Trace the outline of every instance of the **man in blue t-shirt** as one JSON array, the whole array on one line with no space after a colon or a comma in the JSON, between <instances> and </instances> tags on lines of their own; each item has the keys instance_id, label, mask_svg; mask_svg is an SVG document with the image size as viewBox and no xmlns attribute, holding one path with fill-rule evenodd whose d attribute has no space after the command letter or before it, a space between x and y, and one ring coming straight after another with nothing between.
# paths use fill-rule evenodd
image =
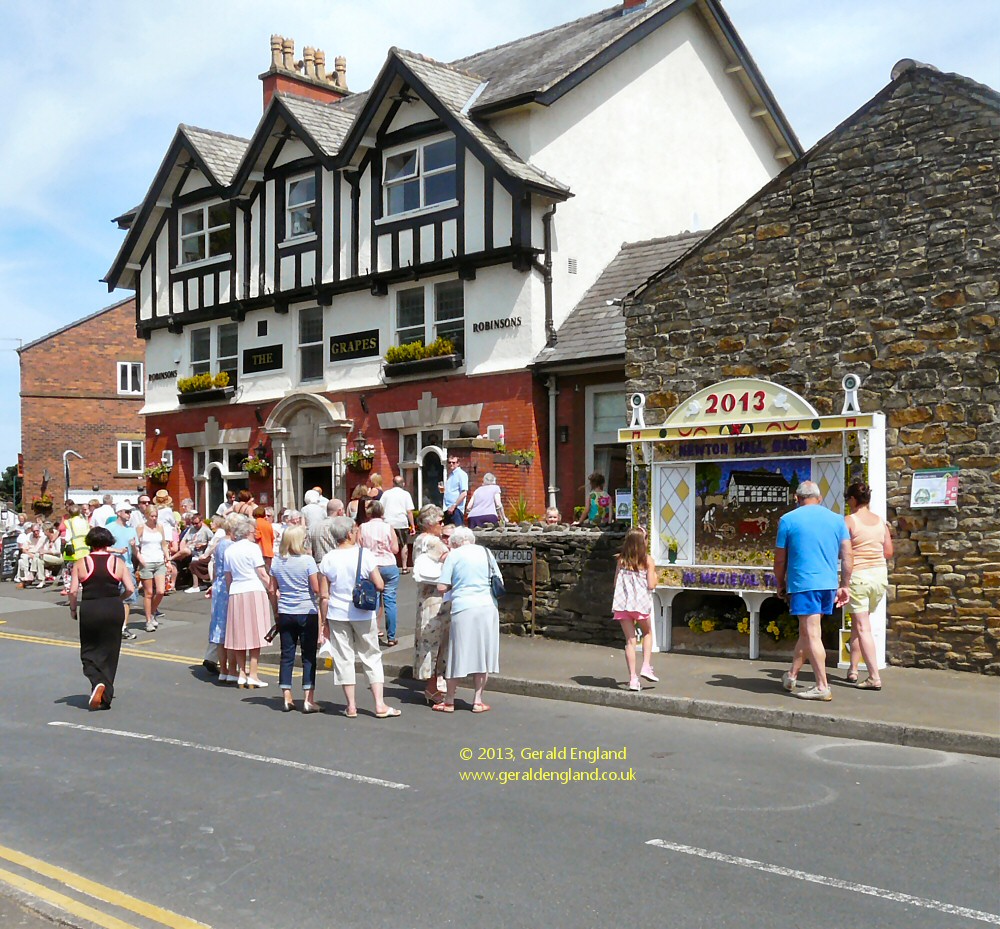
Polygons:
<instances>
[{"instance_id":1,"label":"man in blue t-shirt","mask_svg":"<svg viewBox=\"0 0 1000 929\"><path fill-rule=\"evenodd\" d=\"M844 518L822 506L822 493L814 481L803 481L796 489L797 508L781 517L778 526L774 562L774 569L779 595L787 600L790 614L799 619L799 637L795 648L791 670L783 675L782 686L802 699L828 701L832 699L825 668L826 653L821 639L821 617L832 613L833 609L848 602L853 559L849 533ZM816 681L815 687L795 692L798 673L807 659L812 665Z\"/></svg>"},{"instance_id":2,"label":"man in blue t-shirt","mask_svg":"<svg viewBox=\"0 0 1000 929\"><path fill-rule=\"evenodd\" d=\"M125 601L125 618L122 631L123 639L134 639L137 635L128 628L129 608L137 603L141 586L137 584L133 565L137 546L137 536L136 529L131 525L132 507L127 501L118 505L116 509L116 519L106 527L112 534L114 541L109 550L120 557L132 577L134 588L132 595Z\"/></svg>"},{"instance_id":3,"label":"man in blue t-shirt","mask_svg":"<svg viewBox=\"0 0 1000 929\"><path fill-rule=\"evenodd\" d=\"M445 482L443 503L445 512L445 522L459 526L463 525L465 505L468 494L468 475L459 465L459 460L453 456L449 456L448 463L449 475Z\"/></svg>"}]
</instances>

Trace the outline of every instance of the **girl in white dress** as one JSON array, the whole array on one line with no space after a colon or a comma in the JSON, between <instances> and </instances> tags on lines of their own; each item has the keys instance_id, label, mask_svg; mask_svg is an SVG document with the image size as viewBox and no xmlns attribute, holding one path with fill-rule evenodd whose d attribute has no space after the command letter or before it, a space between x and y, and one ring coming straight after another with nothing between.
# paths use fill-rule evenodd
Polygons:
<instances>
[{"instance_id":1,"label":"girl in white dress","mask_svg":"<svg viewBox=\"0 0 1000 929\"><path fill-rule=\"evenodd\" d=\"M636 627L642 632L643 664L638 674L655 683L658 679L651 666L652 639L651 632L652 593L658 581L654 558L648 553L645 532L640 528L632 528L626 534L618 561L615 579L615 587L612 607L614 619L620 623L626 640L625 656L629 677L629 690L639 691L641 687L635 666Z\"/></svg>"}]
</instances>

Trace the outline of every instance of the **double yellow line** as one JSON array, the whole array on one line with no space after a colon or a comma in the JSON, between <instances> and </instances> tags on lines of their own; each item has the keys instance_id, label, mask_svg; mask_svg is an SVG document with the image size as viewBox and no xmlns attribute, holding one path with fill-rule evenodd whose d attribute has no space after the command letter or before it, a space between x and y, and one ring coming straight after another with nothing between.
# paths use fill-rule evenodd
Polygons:
<instances>
[{"instance_id":1,"label":"double yellow line","mask_svg":"<svg viewBox=\"0 0 1000 929\"><path fill-rule=\"evenodd\" d=\"M189 666L201 664L201 659L197 659L186 656L145 650L140 650L140 646L123 646L121 650L122 654L136 657L183 664ZM36 644L79 649L79 643L63 639L6 632L0 632L0 639L5 639ZM258 674L277 677L278 672L261 666Z\"/></svg>"},{"instance_id":2,"label":"double yellow line","mask_svg":"<svg viewBox=\"0 0 1000 929\"><path fill-rule=\"evenodd\" d=\"M72 872L17 851L0 845L0 858L21 869L59 883L64 887L78 892L95 900L138 915L158 925L172 929L207 929L207 925L90 880ZM78 900L47 885L0 867L0 881L21 892L59 908L70 915L79 917L105 929L137 929L134 925Z\"/></svg>"}]
</instances>

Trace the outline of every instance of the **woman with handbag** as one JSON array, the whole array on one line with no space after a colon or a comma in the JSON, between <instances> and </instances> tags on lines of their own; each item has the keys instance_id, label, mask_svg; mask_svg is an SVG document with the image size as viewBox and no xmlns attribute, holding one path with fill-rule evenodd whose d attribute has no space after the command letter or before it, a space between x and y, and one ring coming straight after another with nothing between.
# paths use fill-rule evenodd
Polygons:
<instances>
[{"instance_id":1,"label":"woman with handbag","mask_svg":"<svg viewBox=\"0 0 1000 929\"><path fill-rule=\"evenodd\" d=\"M318 568L312 556L305 551L308 533L304 525L296 525L288 528L283 534L278 556L272 560L271 571L276 587L272 592L272 602L280 635L281 651L279 686L283 694L283 709L287 712L295 709L292 694L292 673L297 646L301 649L302 663L303 713L314 713L320 709L314 700L318 635L318 618L316 598L319 590Z\"/></svg>"},{"instance_id":2,"label":"woman with handbag","mask_svg":"<svg viewBox=\"0 0 1000 929\"><path fill-rule=\"evenodd\" d=\"M319 641L320 645L329 639L333 648L334 682L343 686L346 703L344 715L349 718L357 717L355 660L360 660L373 694L376 718L398 717L402 712L387 705L383 700L384 675L375 614L383 581L372 553L356 544L358 528L350 516L332 518L330 530L337 547L325 555L319 565L320 579L319 607L320 615Z\"/></svg>"},{"instance_id":3,"label":"woman with handbag","mask_svg":"<svg viewBox=\"0 0 1000 929\"><path fill-rule=\"evenodd\" d=\"M438 685L438 679L444 668L444 649L447 642L450 617L450 603L437 588L443 562L448 553L448 545L442 540L443 524L443 511L433 504L422 507L416 520L420 531L413 545L413 577L417 584L417 601L413 672L414 679L428 681L423 695L430 706L444 702L444 694Z\"/></svg>"},{"instance_id":4,"label":"woman with handbag","mask_svg":"<svg viewBox=\"0 0 1000 929\"><path fill-rule=\"evenodd\" d=\"M458 527L453 531L450 542L452 551L444 563L438 585L440 592L451 591L451 621L445 671L446 693L444 701L431 707L435 712L454 713L454 698L460 680L469 675L473 677L474 695L472 710L476 714L491 710L482 700L489 673L497 673L499 669L499 615L496 597L502 593L502 577L492 552L476 543L474 533L466 527Z\"/></svg>"},{"instance_id":5,"label":"woman with handbag","mask_svg":"<svg viewBox=\"0 0 1000 929\"><path fill-rule=\"evenodd\" d=\"M384 614L386 647L394 647L397 643L397 596L400 574L396 562L399 546L395 531L383 520L384 508L380 500L371 500L367 503L369 518L360 528L358 536L359 544L373 554L383 581L383 587L380 597L380 607Z\"/></svg>"}]
</instances>

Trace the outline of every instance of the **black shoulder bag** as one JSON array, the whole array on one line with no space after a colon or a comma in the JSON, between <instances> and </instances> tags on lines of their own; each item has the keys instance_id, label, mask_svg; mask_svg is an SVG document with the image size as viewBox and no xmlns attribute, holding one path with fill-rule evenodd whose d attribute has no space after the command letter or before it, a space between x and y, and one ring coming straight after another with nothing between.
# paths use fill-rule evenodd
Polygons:
<instances>
[{"instance_id":1,"label":"black shoulder bag","mask_svg":"<svg viewBox=\"0 0 1000 929\"><path fill-rule=\"evenodd\" d=\"M365 611L372 611L378 608L378 591L369 577L362 577L361 568L363 552L363 548L359 545L359 552L355 586L352 593L352 599L356 608Z\"/></svg>"}]
</instances>

